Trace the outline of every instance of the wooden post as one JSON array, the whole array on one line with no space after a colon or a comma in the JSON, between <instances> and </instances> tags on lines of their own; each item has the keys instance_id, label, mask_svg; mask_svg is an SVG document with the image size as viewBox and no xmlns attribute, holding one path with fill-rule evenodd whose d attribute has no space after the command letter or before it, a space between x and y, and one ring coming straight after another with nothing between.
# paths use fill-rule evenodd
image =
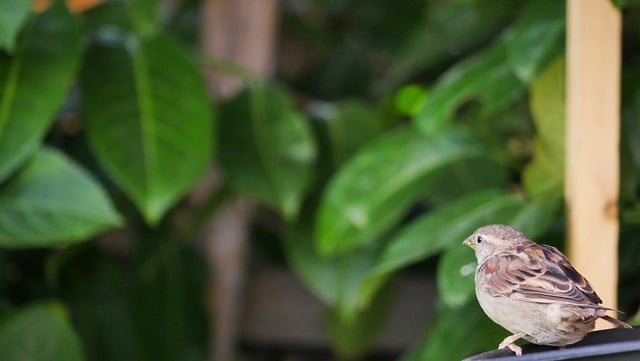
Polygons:
<instances>
[{"instance_id":1,"label":"wooden post","mask_svg":"<svg viewBox=\"0 0 640 361\"><path fill-rule=\"evenodd\" d=\"M201 49L205 59L223 59L234 63L249 71L260 78L268 78L274 70L276 49L275 48L279 0L207 0L204 5L201 38ZM219 98L229 98L244 87L242 80L231 75L207 69L206 73L211 90Z\"/></svg>"},{"instance_id":2,"label":"wooden post","mask_svg":"<svg viewBox=\"0 0 640 361\"><path fill-rule=\"evenodd\" d=\"M568 61L567 66L566 177L565 190L567 209L569 257L576 268L589 279L607 307L616 307L617 299L618 263L618 234L619 228L618 213L620 105L621 29L621 13L607 0L567 0L568 19L567 46Z\"/></svg>"},{"instance_id":3,"label":"wooden post","mask_svg":"<svg viewBox=\"0 0 640 361\"><path fill-rule=\"evenodd\" d=\"M249 244L249 229L256 204L251 201L239 198L222 207L211 220L202 235L207 251L207 256L213 275L210 281L211 305L211 319L210 360L221 361L230 361L235 359L235 348L237 339ZM206 0L203 7L201 34L201 52L206 62L212 59L223 59L239 66L260 78L268 78L273 72L275 65L275 47L279 0ZM216 98L225 99L233 96L245 86L241 78L204 68L210 89ZM220 184L219 171L215 168L194 194L201 198L205 198L207 193L213 192L209 188Z\"/></svg>"}]
</instances>

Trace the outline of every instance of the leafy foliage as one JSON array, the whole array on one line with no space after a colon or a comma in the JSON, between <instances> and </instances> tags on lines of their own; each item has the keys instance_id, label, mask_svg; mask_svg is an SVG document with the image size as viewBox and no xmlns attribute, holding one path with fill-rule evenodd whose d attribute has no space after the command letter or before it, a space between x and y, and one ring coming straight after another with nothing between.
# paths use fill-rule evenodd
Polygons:
<instances>
[{"instance_id":1,"label":"leafy foliage","mask_svg":"<svg viewBox=\"0 0 640 361\"><path fill-rule=\"evenodd\" d=\"M31 306L17 312L3 322L0 326L0 358L9 361L29 360L40 361L79 361L84 359L81 344L76 334L64 314L64 310L60 305L52 304L44 304Z\"/></svg>"},{"instance_id":2,"label":"leafy foliage","mask_svg":"<svg viewBox=\"0 0 640 361\"><path fill-rule=\"evenodd\" d=\"M564 136L565 132L564 69L564 60L558 60L532 84L530 103L538 133L534 146L534 159L524 171L523 185L532 197L543 197L562 192L564 173Z\"/></svg>"},{"instance_id":3,"label":"leafy foliage","mask_svg":"<svg viewBox=\"0 0 640 361\"><path fill-rule=\"evenodd\" d=\"M264 85L249 88L221 109L220 140L220 162L230 183L237 191L250 195L279 209L287 219L293 219L297 214L304 194L309 185L312 175L312 165L316 155L315 143L309 125L301 114L291 105L283 91Z\"/></svg>"},{"instance_id":4,"label":"leafy foliage","mask_svg":"<svg viewBox=\"0 0 640 361\"><path fill-rule=\"evenodd\" d=\"M383 5L367 1L331 1L283 2L276 79L261 80L235 63L222 70L247 79L249 86L230 100L210 100L199 65L225 62L196 56L200 1L185 1L171 7L154 0L105 1L81 14L71 14L59 0L42 12L30 12L31 1L9 0L0 4L0 267L0 350L0 359L69 360L206 360L207 320L204 297L207 268L192 238L228 198L247 197L259 205L252 228L267 225L269 236L253 231L252 263L283 262L326 307L326 333L334 353L341 359L363 358L384 326L394 292L394 280L409 272L438 280L437 309L422 344L405 355L404 361L456 359L493 347L506 333L485 317L473 298L474 256L460 242L476 228L487 223L511 224L532 238L560 238L564 165L564 45L566 14L564 2L552 0L398 1ZM639 72L635 47L628 44L623 95L621 238L622 309L635 313L640 295L637 290L640 219L638 190L640 182ZM205 195L195 185L210 167L219 171L220 191ZM631 1L614 1L630 20L638 18ZM638 39L637 30L627 28L625 42ZM61 303L42 303L42 299L54 297Z\"/></svg>"},{"instance_id":5,"label":"leafy foliage","mask_svg":"<svg viewBox=\"0 0 640 361\"><path fill-rule=\"evenodd\" d=\"M87 50L81 80L89 143L93 152L112 179L133 199L149 223L156 224L170 206L189 189L203 173L210 159L212 134L210 108L203 81L192 61L181 47L165 35L157 35L143 39L111 33L109 29L98 30L98 38ZM180 98L179 94L189 94L188 99Z\"/></svg>"},{"instance_id":6,"label":"leafy foliage","mask_svg":"<svg viewBox=\"0 0 640 361\"><path fill-rule=\"evenodd\" d=\"M89 236L120 224L120 217L113 208L104 191L94 179L65 156L56 151L44 148L37 153L25 166L0 189L0 245L13 247L44 246L61 242L80 241L84 240Z\"/></svg>"},{"instance_id":7,"label":"leafy foliage","mask_svg":"<svg viewBox=\"0 0 640 361\"><path fill-rule=\"evenodd\" d=\"M472 137L462 132L452 132L430 138L422 136L411 129L404 129L387 135L363 149L338 173L329 185L319 210L316 228L318 244L321 251L329 253L352 249L360 245L371 242L382 234L391 224L399 219L413 200L424 191L422 187L427 178L445 166L465 159L487 157L491 155Z\"/></svg>"},{"instance_id":8,"label":"leafy foliage","mask_svg":"<svg viewBox=\"0 0 640 361\"><path fill-rule=\"evenodd\" d=\"M0 48L3 48L7 51L12 51L15 45L17 35L24 22L27 18L29 14L29 9L32 2L28 0L12 0L8 1L3 1L0 5L0 32Z\"/></svg>"},{"instance_id":9,"label":"leafy foliage","mask_svg":"<svg viewBox=\"0 0 640 361\"><path fill-rule=\"evenodd\" d=\"M80 55L81 35L76 21L63 6L55 6L45 12L31 17L25 26L13 53L0 52L0 179L5 179L34 153L38 147L57 110L64 98L76 70Z\"/></svg>"},{"instance_id":10,"label":"leafy foliage","mask_svg":"<svg viewBox=\"0 0 640 361\"><path fill-rule=\"evenodd\" d=\"M67 300L80 335L79 339L59 307L31 306L22 311L8 310L0 331L1 359L60 360L85 360L82 349L87 346L91 359L159 359L176 360L203 357L202 314L190 316L204 309L192 295L202 290L202 283L197 283L186 293L184 289L194 277L193 272L180 268L198 259L192 253L183 264L183 245L175 240L185 231L176 229L153 238L161 248L136 246L140 265L133 268L147 277L135 284L128 284L126 293L97 300L87 297L87 292L101 282L113 282L114 273L80 272L72 268L69 273L84 275L83 282L72 282L75 288L56 284L74 262L79 248L68 246L59 250L12 251L8 249L56 246L88 241L110 229L139 221L130 205L121 198L119 190L131 197L149 224L159 224L166 213L194 184L210 164L214 137L212 107L201 75L191 54L171 36L163 33L140 7L156 5L152 2L131 4L109 3L89 14L82 28L77 16L69 13L62 1L56 1L41 13L29 13L30 2L15 2L14 13L2 12L2 17L13 16L12 21L3 21L0 37L4 50L0 54L0 237L2 265L15 268L14 274L2 278L3 302L37 301L45 293ZM167 299L166 284L182 297L171 304L157 300ZM145 335L132 344L114 335L135 335L141 329ZM103 263L106 256L80 252L90 262L96 259ZM85 128L89 150L77 140ZM166 337L174 340L157 347L157 339ZM105 304L106 315L98 307L106 298L115 302ZM100 169L104 169L115 185L108 183ZM84 117L81 124L77 118L81 105ZM153 255L163 261L141 261ZM124 283L143 277L120 278ZM46 273L36 272L28 268L46 269ZM18 10L28 18L22 23ZM30 277L16 283L14 277ZM81 65L84 38L85 57ZM82 85L74 87L74 78Z\"/></svg>"},{"instance_id":11,"label":"leafy foliage","mask_svg":"<svg viewBox=\"0 0 640 361\"><path fill-rule=\"evenodd\" d=\"M508 66L501 62L507 55L507 44L510 40L512 34L506 34L490 48L450 69L440 78L424 104L419 114L413 119L421 131L427 135L436 134L452 120L455 110L466 101L477 97L482 106L483 116L488 117L502 110L520 96L524 90L524 86Z\"/></svg>"},{"instance_id":12,"label":"leafy foliage","mask_svg":"<svg viewBox=\"0 0 640 361\"><path fill-rule=\"evenodd\" d=\"M531 82L555 59L564 51L565 28L566 24L565 3L549 0L529 2L514 27L513 38L509 45L508 54L509 62L516 75L524 82Z\"/></svg>"}]
</instances>

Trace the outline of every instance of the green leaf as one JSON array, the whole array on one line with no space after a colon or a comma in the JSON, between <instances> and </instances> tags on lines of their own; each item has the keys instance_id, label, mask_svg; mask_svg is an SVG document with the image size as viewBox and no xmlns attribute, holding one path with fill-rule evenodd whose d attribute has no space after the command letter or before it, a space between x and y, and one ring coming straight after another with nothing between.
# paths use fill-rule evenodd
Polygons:
<instances>
[{"instance_id":1,"label":"green leaf","mask_svg":"<svg viewBox=\"0 0 640 361\"><path fill-rule=\"evenodd\" d=\"M414 119L415 125L426 135L431 135L439 132L450 124L457 108L471 100L477 100L480 104L481 108L480 116L487 117L502 110L511 104L523 94L525 87L515 75L506 61L508 44L511 37L508 32L493 43L489 48L472 57L457 64L440 77L430 92L421 110Z\"/></svg>"},{"instance_id":2,"label":"green leaf","mask_svg":"<svg viewBox=\"0 0 640 361\"><path fill-rule=\"evenodd\" d=\"M130 9L134 4L129 1L103 1L102 3L85 11L80 14L85 34L92 36L98 33L106 31L111 31L116 30L129 33L135 33L135 25L130 15Z\"/></svg>"},{"instance_id":3,"label":"green leaf","mask_svg":"<svg viewBox=\"0 0 640 361\"><path fill-rule=\"evenodd\" d=\"M316 138L318 156L315 163L315 168L313 189L321 190L326 184L337 168L341 166L361 148L382 133L391 121L383 108L369 102L354 100L347 100L336 103L314 102L306 107L306 111L310 115L311 121Z\"/></svg>"},{"instance_id":4,"label":"green leaf","mask_svg":"<svg viewBox=\"0 0 640 361\"><path fill-rule=\"evenodd\" d=\"M4 361L77 361L84 360L80 341L64 315L64 310L57 304L44 304L29 307L14 314L4 321L0 326L0 359Z\"/></svg>"},{"instance_id":5,"label":"green leaf","mask_svg":"<svg viewBox=\"0 0 640 361\"><path fill-rule=\"evenodd\" d=\"M83 103L86 119L89 145L101 165L111 177L135 203L149 224L156 224L166 211L197 181L209 164L212 145L211 109L204 82L193 59L172 39L161 34L144 40L124 36L111 29L104 29L99 38L88 47L81 79Z\"/></svg>"},{"instance_id":6,"label":"green leaf","mask_svg":"<svg viewBox=\"0 0 640 361\"><path fill-rule=\"evenodd\" d=\"M359 356L367 350L378 334L385 321L392 293L387 290L375 294L366 290L363 286L379 253L376 247L366 247L355 252L334 257L321 256L314 246L312 226L306 217L296 224L288 225L285 238L285 250L289 263L296 274L311 291L324 303L329 307L327 327L332 349L342 358L350 359ZM379 277L371 287L373 291L380 289L387 281L388 277Z\"/></svg>"},{"instance_id":7,"label":"green leaf","mask_svg":"<svg viewBox=\"0 0 640 361\"><path fill-rule=\"evenodd\" d=\"M141 346L137 338L143 333L137 330L132 319L133 311L131 306L132 290L135 286L135 270L130 265L124 266L118 259L99 250L96 241L84 247L68 247L53 254L49 261L50 278L55 280L56 290L63 295L65 302L73 312L74 325L81 338L86 354L91 355L91 360L116 360L129 361L142 359L136 356L136 347Z\"/></svg>"},{"instance_id":8,"label":"green leaf","mask_svg":"<svg viewBox=\"0 0 640 361\"><path fill-rule=\"evenodd\" d=\"M0 48L1 48L9 52L13 51L17 36L23 24L28 17L32 2L32 0L3 0L0 4Z\"/></svg>"},{"instance_id":9,"label":"green leaf","mask_svg":"<svg viewBox=\"0 0 640 361\"><path fill-rule=\"evenodd\" d=\"M385 135L361 150L333 177L324 194L316 217L316 239L319 249L325 253L345 252L371 242L396 222L403 214L411 203L417 200L424 192L423 185L430 175L436 174L438 170L462 160L488 157L489 153L484 146L468 134L457 131L450 131L433 138L426 138L411 129L402 129Z\"/></svg>"},{"instance_id":10,"label":"green leaf","mask_svg":"<svg viewBox=\"0 0 640 361\"><path fill-rule=\"evenodd\" d=\"M374 105L363 102L351 101L345 101L328 111L322 120L326 128L327 135L330 143L330 154L334 165L340 165L355 153L362 146L373 139L382 132L385 120L380 110L376 109Z\"/></svg>"},{"instance_id":11,"label":"green leaf","mask_svg":"<svg viewBox=\"0 0 640 361\"><path fill-rule=\"evenodd\" d=\"M350 318L341 317L340 313L332 309L329 313L327 328L332 347L339 359L356 359L364 354L371 346L376 339L385 323L392 300L392 290L384 290L363 310L359 312L356 317Z\"/></svg>"},{"instance_id":12,"label":"green leaf","mask_svg":"<svg viewBox=\"0 0 640 361\"><path fill-rule=\"evenodd\" d=\"M548 194L547 197L528 201L525 206L512 216L508 224L524 233L527 237L534 240L546 231L558 215L563 199L563 194L559 192L556 194Z\"/></svg>"},{"instance_id":13,"label":"green leaf","mask_svg":"<svg viewBox=\"0 0 640 361\"><path fill-rule=\"evenodd\" d=\"M453 163L434 173L424 184L424 195L425 199L434 205L446 204L455 200L466 194L482 190L503 188L506 184L507 180L508 170L500 154L496 154L496 158L480 158L468 159Z\"/></svg>"},{"instance_id":14,"label":"green leaf","mask_svg":"<svg viewBox=\"0 0 640 361\"><path fill-rule=\"evenodd\" d=\"M525 169L523 183L525 189L529 195L535 198L545 197L549 194L555 194L562 191L564 179L565 127L565 63L563 59L558 59L535 80L531 87L530 105L537 132L534 151L533 160Z\"/></svg>"},{"instance_id":15,"label":"green leaf","mask_svg":"<svg viewBox=\"0 0 640 361\"><path fill-rule=\"evenodd\" d=\"M183 245L175 242L158 242L158 236L144 240L154 249L142 263L141 277L134 280L130 303L133 306L130 311L136 326L134 330L140 355L137 359L164 361L187 361L204 360L208 336L207 302L201 297L206 291L208 268L205 259L194 248L179 247Z\"/></svg>"},{"instance_id":16,"label":"green leaf","mask_svg":"<svg viewBox=\"0 0 640 361\"><path fill-rule=\"evenodd\" d=\"M354 252L345 254L335 257L329 257L318 253L313 241L313 230L310 224L301 223L295 225L291 225L287 228L285 249L290 265L305 284L315 295L334 310L344 322L355 322L356 315L366 307L371 295L365 293L363 286L378 256L379 248L370 246ZM379 278L374 286L376 290L385 282L387 278Z\"/></svg>"},{"instance_id":17,"label":"green leaf","mask_svg":"<svg viewBox=\"0 0 640 361\"><path fill-rule=\"evenodd\" d=\"M524 83L529 83L551 64L553 60L564 53L566 6L565 2L553 0L537 0L529 3L516 23L513 35L508 44L508 59L515 73Z\"/></svg>"},{"instance_id":18,"label":"green leaf","mask_svg":"<svg viewBox=\"0 0 640 361\"><path fill-rule=\"evenodd\" d=\"M427 96L427 92L425 88L419 85L413 84L412 85L408 85L401 88L397 91L394 97L394 103L395 107L401 114L413 117L417 115L421 109Z\"/></svg>"},{"instance_id":19,"label":"green leaf","mask_svg":"<svg viewBox=\"0 0 640 361\"><path fill-rule=\"evenodd\" d=\"M462 307L455 308L445 307L439 311L436 319L421 345L415 350L403 357L400 361L459 360L470 355L496 348L499 342L508 335L506 331L486 317L476 301L470 301Z\"/></svg>"},{"instance_id":20,"label":"green leaf","mask_svg":"<svg viewBox=\"0 0 640 361\"><path fill-rule=\"evenodd\" d=\"M133 0L125 3L126 5L127 14L134 29L141 37L149 37L157 33L159 29L158 2L155 0Z\"/></svg>"},{"instance_id":21,"label":"green leaf","mask_svg":"<svg viewBox=\"0 0 640 361\"><path fill-rule=\"evenodd\" d=\"M77 331L81 337L85 351L91 360L148 361L186 361L205 360L208 336L205 291L208 269L202 254L193 248L182 243L167 239L167 233L161 230L153 230L136 238L137 245L135 262L123 263L121 259L106 253L93 243L83 247L69 247L57 253L57 275L58 293L62 294L72 310Z\"/></svg>"},{"instance_id":22,"label":"green leaf","mask_svg":"<svg viewBox=\"0 0 640 361\"><path fill-rule=\"evenodd\" d=\"M245 91L221 109L220 130L220 161L228 181L236 190L276 207L290 220L296 217L299 207L312 178L313 165L316 155L316 146L309 125L304 117L298 113L281 90L272 86L258 85Z\"/></svg>"},{"instance_id":23,"label":"green leaf","mask_svg":"<svg viewBox=\"0 0 640 361\"><path fill-rule=\"evenodd\" d=\"M406 39L397 53L396 57L380 81L379 87L387 91L397 87L413 77L426 71L436 69L460 54L466 54L481 46L501 31L510 21L521 5L511 0L477 0L470 3L464 3L460 1L450 1L430 3L424 19Z\"/></svg>"},{"instance_id":24,"label":"green leaf","mask_svg":"<svg viewBox=\"0 0 640 361\"><path fill-rule=\"evenodd\" d=\"M452 246L445 250L438 263L437 277L437 281L440 297L443 303L452 307L458 307L472 299L475 294L475 286L474 277L477 264L473 250L459 244ZM468 236L476 229L474 228L466 235ZM459 240L461 243L464 238ZM495 222L498 223L506 223L504 222Z\"/></svg>"},{"instance_id":25,"label":"green leaf","mask_svg":"<svg viewBox=\"0 0 640 361\"><path fill-rule=\"evenodd\" d=\"M451 242L439 262L437 273L437 282L440 293L441 300L449 306L457 307L462 305L474 296L474 276L477 263L473 251L460 243L478 227L488 224L505 224L521 230L530 238L534 238L547 229L555 215L555 211L560 203L560 198L558 197L527 203L512 196L507 195L491 200L484 205L486 211L485 214L468 214L468 218L472 219L476 218L477 222L467 229L465 233L455 242Z\"/></svg>"},{"instance_id":26,"label":"green leaf","mask_svg":"<svg viewBox=\"0 0 640 361\"><path fill-rule=\"evenodd\" d=\"M4 179L32 154L36 150L64 97L72 80L80 57L81 45L80 31L76 22L63 5L53 5L45 12L33 17L24 28L18 44L12 55L0 51L0 179Z\"/></svg>"},{"instance_id":27,"label":"green leaf","mask_svg":"<svg viewBox=\"0 0 640 361\"><path fill-rule=\"evenodd\" d=\"M7 247L47 246L62 243L82 241L104 230L120 224L120 218L113 208L103 189L91 176L61 153L50 149L43 149L0 189L0 245Z\"/></svg>"},{"instance_id":28,"label":"green leaf","mask_svg":"<svg viewBox=\"0 0 640 361\"><path fill-rule=\"evenodd\" d=\"M462 241L476 229L486 224L499 223L509 223L510 217L524 207L524 202L518 197L491 190L487 190L468 195L426 214L406 227L394 238L389 242L372 274L375 277L393 272L401 268L446 250L444 258L439 262L438 281L441 292L441 297L446 304L457 306L465 302L469 295L468 291L469 281L473 287L473 273L475 269L475 259L473 253L461 245Z\"/></svg>"},{"instance_id":29,"label":"green leaf","mask_svg":"<svg viewBox=\"0 0 640 361\"><path fill-rule=\"evenodd\" d=\"M486 190L470 194L434 210L415 220L400 231L389 241L376 266L375 273L379 274L392 272L416 262L435 255L450 246L458 247L464 239L476 229L481 226L492 222L496 213L503 208L519 207L523 202L516 197L508 195L496 190Z\"/></svg>"}]
</instances>

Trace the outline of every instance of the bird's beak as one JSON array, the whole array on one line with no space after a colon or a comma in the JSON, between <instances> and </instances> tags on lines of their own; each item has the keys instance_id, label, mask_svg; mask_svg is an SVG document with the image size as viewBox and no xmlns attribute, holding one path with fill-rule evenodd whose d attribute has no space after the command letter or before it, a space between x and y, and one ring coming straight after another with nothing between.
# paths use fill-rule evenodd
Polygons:
<instances>
[{"instance_id":1,"label":"bird's beak","mask_svg":"<svg viewBox=\"0 0 640 361\"><path fill-rule=\"evenodd\" d=\"M470 238L465 239L462 244L467 246L473 249L475 249L475 244L472 240L472 237L468 237Z\"/></svg>"}]
</instances>

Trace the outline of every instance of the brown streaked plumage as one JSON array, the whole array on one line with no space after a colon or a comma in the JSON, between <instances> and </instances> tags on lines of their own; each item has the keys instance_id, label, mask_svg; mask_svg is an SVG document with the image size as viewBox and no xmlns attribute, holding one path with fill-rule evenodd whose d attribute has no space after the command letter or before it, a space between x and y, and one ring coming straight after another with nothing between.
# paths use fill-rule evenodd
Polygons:
<instances>
[{"instance_id":1,"label":"brown streaked plumage","mask_svg":"<svg viewBox=\"0 0 640 361\"><path fill-rule=\"evenodd\" d=\"M565 346L579 341L594 328L596 318L603 318L618 327L631 328L628 324L607 315L605 311L612 310L599 305L603 302L593 289L588 280L575 269L561 252L552 246L536 244L528 239L520 232L510 227L502 225L488 225L480 228L465 240L464 244L474 249L478 263L475 277L477 298L484 312L494 321L513 333L499 344L499 348L508 348L521 356L522 349L513 343L520 337L537 344L556 346Z\"/></svg>"}]
</instances>

